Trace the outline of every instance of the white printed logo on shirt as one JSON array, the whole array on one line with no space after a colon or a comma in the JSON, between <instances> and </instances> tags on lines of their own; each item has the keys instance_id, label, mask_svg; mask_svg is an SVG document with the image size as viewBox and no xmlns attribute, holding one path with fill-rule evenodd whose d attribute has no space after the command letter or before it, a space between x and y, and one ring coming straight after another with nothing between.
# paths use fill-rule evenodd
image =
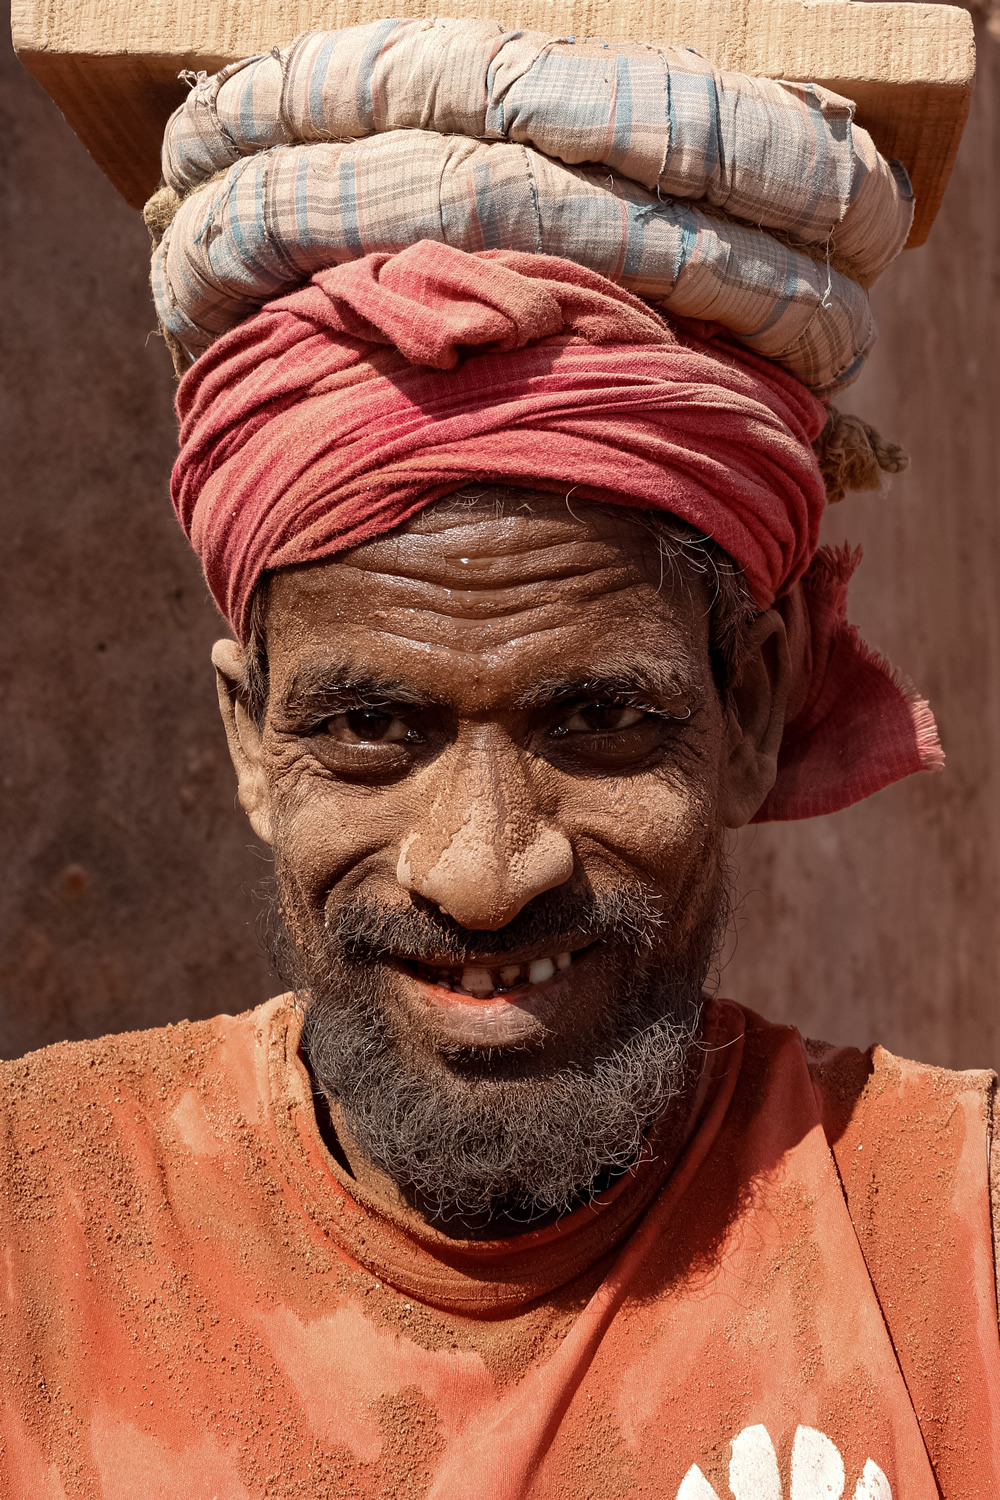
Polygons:
<instances>
[{"instance_id":1,"label":"white printed logo on shirt","mask_svg":"<svg viewBox=\"0 0 1000 1500\"><path fill-rule=\"evenodd\" d=\"M823 1432L800 1425L796 1431L791 1458L788 1500L842 1500L845 1484L845 1469L839 1449ZM774 1445L764 1425L746 1427L732 1440L729 1473L729 1486L733 1500L786 1500ZM869 1458L854 1488L852 1500L893 1500L886 1474ZM721 1500L696 1463L686 1472L675 1500Z\"/></svg>"}]
</instances>

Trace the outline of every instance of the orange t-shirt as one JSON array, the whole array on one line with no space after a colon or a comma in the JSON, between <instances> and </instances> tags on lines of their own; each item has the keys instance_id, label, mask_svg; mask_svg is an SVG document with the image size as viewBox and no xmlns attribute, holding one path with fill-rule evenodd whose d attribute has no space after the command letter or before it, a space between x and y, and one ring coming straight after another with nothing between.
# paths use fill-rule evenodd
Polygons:
<instances>
[{"instance_id":1,"label":"orange t-shirt","mask_svg":"<svg viewBox=\"0 0 1000 1500\"><path fill-rule=\"evenodd\" d=\"M498 1243L459 1243L372 1205L322 1146L298 1046L300 1015L286 997L243 1016L51 1048L0 1068L4 1171L0 1208L0 1495L7 1500L253 1500L289 1497L401 1500L730 1500L967 1500L1000 1495L1000 1358L988 1173L993 1074L943 1072L875 1053L820 1048L725 1001L709 1007L704 1103L671 1172L655 1159L555 1227Z\"/></svg>"}]
</instances>

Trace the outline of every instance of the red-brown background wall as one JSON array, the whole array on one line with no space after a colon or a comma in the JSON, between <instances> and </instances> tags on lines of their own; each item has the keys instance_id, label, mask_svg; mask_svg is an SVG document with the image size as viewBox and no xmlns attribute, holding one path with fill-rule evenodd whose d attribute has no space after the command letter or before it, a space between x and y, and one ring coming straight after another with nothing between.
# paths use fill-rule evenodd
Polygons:
<instances>
[{"instance_id":1,"label":"red-brown background wall","mask_svg":"<svg viewBox=\"0 0 1000 1500\"><path fill-rule=\"evenodd\" d=\"M146 233L7 49L0 79L2 210L0 613L0 1056L52 1042L249 1007L275 987L256 940L250 888L269 868L238 808L215 705L207 652L219 628L197 567L171 517L166 488L174 441L169 362L156 336L146 281ZM905 253L873 295L883 338L866 374L844 402L910 448L914 466L885 497L853 497L828 515L828 537L863 541L867 556L851 595L861 629L931 696L950 757L946 775L916 778L832 819L752 830L733 844L739 888L738 937L720 979L723 991L819 1036L863 1044L877 1037L896 1050L954 1066L1000 1066L1000 499L997 462L1000 263L997 193L1000 45L983 33L973 114L940 220L924 250Z\"/></svg>"}]
</instances>

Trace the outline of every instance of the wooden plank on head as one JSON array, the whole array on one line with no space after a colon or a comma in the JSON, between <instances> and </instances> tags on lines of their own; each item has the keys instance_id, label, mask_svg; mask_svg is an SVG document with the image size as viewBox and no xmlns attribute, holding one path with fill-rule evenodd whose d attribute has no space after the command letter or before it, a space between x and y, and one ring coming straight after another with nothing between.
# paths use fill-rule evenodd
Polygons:
<instances>
[{"instance_id":1,"label":"wooden plank on head","mask_svg":"<svg viewBox=\"0 0 1000 1500\"><path fill-rule=\"evenodd\" d=\"M922 244L937 212L965 124L975 75L972 21L966 9L945 4L841 0L497 0L450 0L446 13L458 17L488 13L502 22L562 34L691 46L723 67L768 77L820 83L856 101L858 122L870 131L883 154L900 159L911 175L918 203L909 245ZM299 31L342 27L387 16L423 17L442 13L430 0L256 0L253 4L222 0L12 0L13 39L22 62L49 93L107 175L130 203L139 207L159 182L159 144L167 117L184 96L181 70L216 72L225 62L287 44Z\"/></svg>"}]
</instances>

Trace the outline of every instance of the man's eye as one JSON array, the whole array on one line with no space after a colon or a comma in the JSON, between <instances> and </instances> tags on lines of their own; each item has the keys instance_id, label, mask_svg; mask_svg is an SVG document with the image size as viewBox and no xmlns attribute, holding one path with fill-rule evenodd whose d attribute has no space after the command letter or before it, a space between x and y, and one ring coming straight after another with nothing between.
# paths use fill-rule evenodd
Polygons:
<instances>
[{"instance_id":1,"label":"man's eye","mask_svg":"<svg viewBox=\"0 0 1000 1500\"><path fill-rule=\"evenodd\" d=\"M620 732L633 727L647 717L644 710L632 705L610 702L593 702L576 709L560 726L562 733L609 733Z\"/></svg>"},{"instance_id":2,"label":"man's eye","mask_svg":"<svg viewBox=\"0 0 1000 1500\"><path fill-rule=\"evenodd\" d=\"M341 713L326 720L323 727L328 736L342 743L397 743L405 740L409 733L409 727L403 720L386 709L364 708Z\"/></svg>"}]
</instances>

